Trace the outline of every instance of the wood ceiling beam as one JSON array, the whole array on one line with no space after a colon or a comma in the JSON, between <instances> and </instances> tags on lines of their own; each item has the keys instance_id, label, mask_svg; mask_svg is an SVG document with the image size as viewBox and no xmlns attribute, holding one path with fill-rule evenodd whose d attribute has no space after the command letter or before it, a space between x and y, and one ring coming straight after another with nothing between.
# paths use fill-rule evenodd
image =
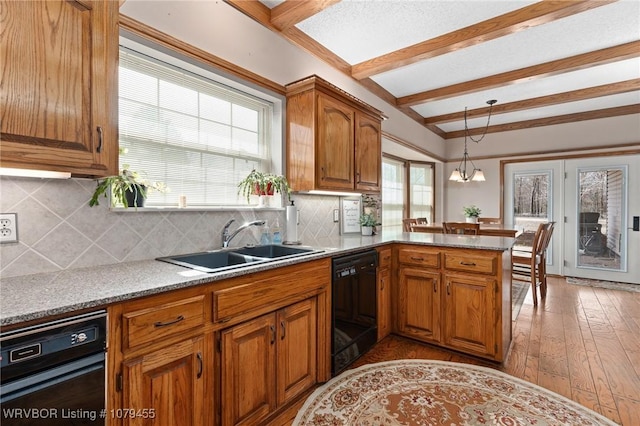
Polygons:
<instances>
[{"instance_id":1,"label":"wood ceiling beam","mask_svg":"<svg viewBox=\"0 0 640 426\"><path fill-rule=\"evenodd\" d=\"M572 91L507 103L494 105L492 109L492 115L501 114L554 105L612 95L630 92L640 90L640 78L620 82L585 88ZM464 120L465 113L462 111L453 113L436 116L428 117L424 119L424 125L434 125L451 122ZM471 110L467 110L467 119L482 117L488 115L489 107L483 107Z\"/></svg>"},{"instance_id":2,"label":"wood ceiling beam","mask_svg":"<svg viewBox=\"0 0 640 426\"><path fill-rule=\"evenodd\" d=\"M573 1L541 1L525 7L443 35L435 38L418 43L360 63L353 66L351 72L352 78L361 79L402 67L424 60L466 48L529 28L556 20L611 3L617 0L597 1L581 0Z\"/></svg>"},{"instance_id":3,"label":"wood ceiling beam","mask_svg":"<svg viewBox=\"0 0 640 426\"><path fill-rule=\"evenodd\" d=\"M341 1L342 0L287 0L271 9L271 15L270 22L277 28L283 30L292 27L310 17Z\"/></svg>"},{"instance_id":4,"label":"wood ceiling beam","mask_svg":"<svg viewBox=\"0 0 640 426\"><path fill-rule=\"evenodd\" d=\"M481 91L493 88L560 74L623 60L640 56L640 41L634 41L619 45L544 63L493 75L470 81L455 84L398 98L397 106L413 106L429 102Z\"/></svg>"},{"instance_id":5,"label":"wood ceiling beam","mask_svg":"<svg viewBox=\"0 0 640 426\"><path fill-rule=\"evenodd\" d=\"M577 113L556 116L491 126L488 127L487 133L494 133L538 127L561 124L572 123L589 120L619 116L634 114L640 114L640 103L630 105ZM464 130L445 133L445 139L459 138L464 137ZM469 129L469 134L474 135L482 134L484 127Z\"/></svg>"}]
</instances>

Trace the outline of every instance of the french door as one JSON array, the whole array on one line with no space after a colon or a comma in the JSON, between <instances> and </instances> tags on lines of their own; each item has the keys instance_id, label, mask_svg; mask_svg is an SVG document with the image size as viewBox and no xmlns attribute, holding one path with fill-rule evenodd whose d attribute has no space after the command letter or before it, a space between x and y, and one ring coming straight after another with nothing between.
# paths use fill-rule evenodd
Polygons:
<instances>
[{"instance_id":1,"label":"french door","mask_svg":"<svg viewBox=\"0 0 640 426\"><path fill-rule=\"evenodd\" d=\"M567 219L565 225L565 242L564 275L570 276L640 284L640 231L633 231L633 217L640 214L640 155L569 160L565 162L566 177L565 182L565 215Z\"/></svg>"},{"instance_id":2,"label":"french door","mask_svg":"<svg viewBox=\"0 0 640 426\"><path fill-rule=\"evenodd\" d=\"M554 220L556 224L548 255L547 271L551 274L629 283L640 284L640 231L633 231L633 216L640 216L640 155L630 155L566 160L540 161L525 163L510 163L505 166L504 199L504 222L514 224L520 231L521 236L531 235L540 221ZM528 240L520 237L518 242Z\"/></svg>"}]
</instances>

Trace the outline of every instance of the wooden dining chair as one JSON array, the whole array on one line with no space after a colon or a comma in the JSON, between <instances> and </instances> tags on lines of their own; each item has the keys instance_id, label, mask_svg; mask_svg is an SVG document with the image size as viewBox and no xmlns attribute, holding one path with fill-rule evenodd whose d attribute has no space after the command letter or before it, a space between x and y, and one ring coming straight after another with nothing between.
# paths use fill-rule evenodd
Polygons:
<instances>
[{"instance_id":1,"label":"wooden dining chair","mask_svg":"<svg viewBox=\"0 0 640 426\"><path fill-rule=\"evenodd\" d=\"M537 288L540 287L540 298L545 299L547 290L546 261L546 252L549 245L555 224L555 222L546 222L539 225L534 236L531 251L515 250L512 253L512 279L519 279L515 276L527 276L526 280L531 283L534 306L537 306ZM529 274L523 273L523 266L529 268L525 271Z\"/></svg>"},{"instance_id":2,"label":"wooden dining chair","mask_svg":"<svg viewBox=\"0 0 640 426\"><path fill-rule=\"evenodd\" d=\"M502 220L501 218L483 217L479 217L477 221L481 224L502 224Z\"/></svg>"},{"instance_id":3,"label":"wooden dining chair","mask_svg":"<svg viewBox=\"0 0 640 426\"><path fill-rule=\"evenodd\" d=\"M426 225L428 224L428 221L426 217L418 217L420 218L416 218L417 222L417 224L421 224Z\"/></svg>"},{"instance_id":4,"label":"wooden dining chair","mask_svg":"<svg viewBox=\"0 0 640 426\"><path fill-rule=\"evenodd\" d=\"M479 230L479 223L457 222L443 222L443 233L448 234L456 234L473 235L477 235Z\"/></svg>"},{"instance_id":5,"label":"wooden dining chair","mask_svg":"<svg viewBox=\"0 0 640 426\"><path fill-rule=\"evenodd\" d=\"M406 232L411 232L413 231L412 226L418 224L418 223L417 219L413 218L402 219L403 225L403 231Z\"/></svg>"}]
</instances>

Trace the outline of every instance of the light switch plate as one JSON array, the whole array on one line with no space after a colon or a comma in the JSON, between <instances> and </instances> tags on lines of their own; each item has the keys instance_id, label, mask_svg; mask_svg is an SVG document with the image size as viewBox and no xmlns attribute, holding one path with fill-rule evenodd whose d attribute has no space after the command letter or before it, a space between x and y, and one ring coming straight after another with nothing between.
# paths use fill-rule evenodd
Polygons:
<instances>
[{"instance_id":1,"label":"light switch plate","mask_svg":"<svg viewBox=\"0 0 640 426\"><path fill-rule=\"evenodd\" d=\"M339 211L338 209L334 209L333 212L333 222L339 222Z\"/></svg>"},{"instance_id":2,"label":"light switch plate","mask_svg":"<svg viewBox=\"0 0 640 426\"><path fill-rule=\"evenodd\" d=\"M4 213L0 215L0 243L11 243L18 242L17 227L17 213Z\"/></svg>"}]
</instances>

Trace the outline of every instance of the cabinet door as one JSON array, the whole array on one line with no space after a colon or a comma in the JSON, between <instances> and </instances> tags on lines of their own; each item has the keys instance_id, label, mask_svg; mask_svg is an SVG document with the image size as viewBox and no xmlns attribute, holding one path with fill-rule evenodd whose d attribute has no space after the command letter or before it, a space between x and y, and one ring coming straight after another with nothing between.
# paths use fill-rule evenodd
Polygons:
<instances>
[{"instance_id":1,"label":"cabinet door","mask_svg":"<svg viewBox=\"0 0 640 426\"><path fill-rule=\"evenodd\" d=\"M444 319L445 323L444 332L444 344L452 348L469 353L492 357L497 354L496 339L496 320L495 301L497 284L494 278L459 274L446 274L445 279L446 298Z\"/></svg>"},{"instance_id":2,"label":"cabinet door","mask_svg":"<svg viewBox=\"0 0 640 426\"><path fill-rule=\"evenodd\" d=\"M275 314L268 314L250 321L240 324L222 332L221 387L222 396L221 413L223 426L236 425L256 425L276 408L276 396L275 392L276 380L275 362L276 346L276 329Z\"/></svg>"},{"instance_id":3,"label":"cabinet door","mask_svg":"<svg viewBox=\"0 0 640 426\"><path fill-rule=\"evenodd\" d=\"M284 308L277 313L278 331L277 354L277 384L278 406L283 405L313 386L316 382L317 372L317 306L316 299L312 298Z\"/></svg>"},{"instance_id":4,"label":"cabinet door","mask_svg":"<svg viewBox=\"0 0 640 426\"><path fill-rule=\"evenodd\" d=\"M425 341L440 342L440 273L426 270L408 267L401 267L399 273L398 289L397 326L399 333Z\"/></svg>"},{"instance_id":5,"label":"cabinet door","mask_svg":"<svg viewBox=\"0 0 640 426\"><path fill-rule=\"evenodd\" d=\"M355 165L356 169L355 178L355 190L380 191L381 187L381 125L379 120L375 120L357 112L356 118L355 153Z\"/></svg>"},{"instance_id":6,"label":"cabinet door","mask_svg":"<svg viewBox=\"0 0 640 426\"><path fill-rule=\"evenodd\" d=\"M164 348L123 363L123 408L139 410L144 414L144 409L153 409L154 418L144 418L144 416L124 416L124 425L140 425L169 426L173 425L198 426L206 423L213 403L213 398L209 397L207 391L211 386L206 384L206 377L211 376L210 367L214 363L210 358L212 351L204 345L204 338L200 336Z\"/></svg>"},{"instance_id":7,"label":"cabinet door","mask_svg":"<svg viewBox=\"0 0 640 426\"><path fill-rule=\"evenodd\" d=\"M117 173L118 163L117 120L118 2L112 1L2 1L3 30L0 34L0 55L1 113L0 162L3 167L11 167L65 171L81 175L104 176Z\"/></svg>"},{"instance_id":8,"label":"cabinet door","mask_svg":"<svg viewBox=\"0 0 640 426\"><path fill-rule=\"evenodd\" d=\"M316 179L319 189L338 190L353 190L354 186L354 110L342 103L330 97L319 94L318 99L317 150Z\"/></svg>"}]
</instances>

